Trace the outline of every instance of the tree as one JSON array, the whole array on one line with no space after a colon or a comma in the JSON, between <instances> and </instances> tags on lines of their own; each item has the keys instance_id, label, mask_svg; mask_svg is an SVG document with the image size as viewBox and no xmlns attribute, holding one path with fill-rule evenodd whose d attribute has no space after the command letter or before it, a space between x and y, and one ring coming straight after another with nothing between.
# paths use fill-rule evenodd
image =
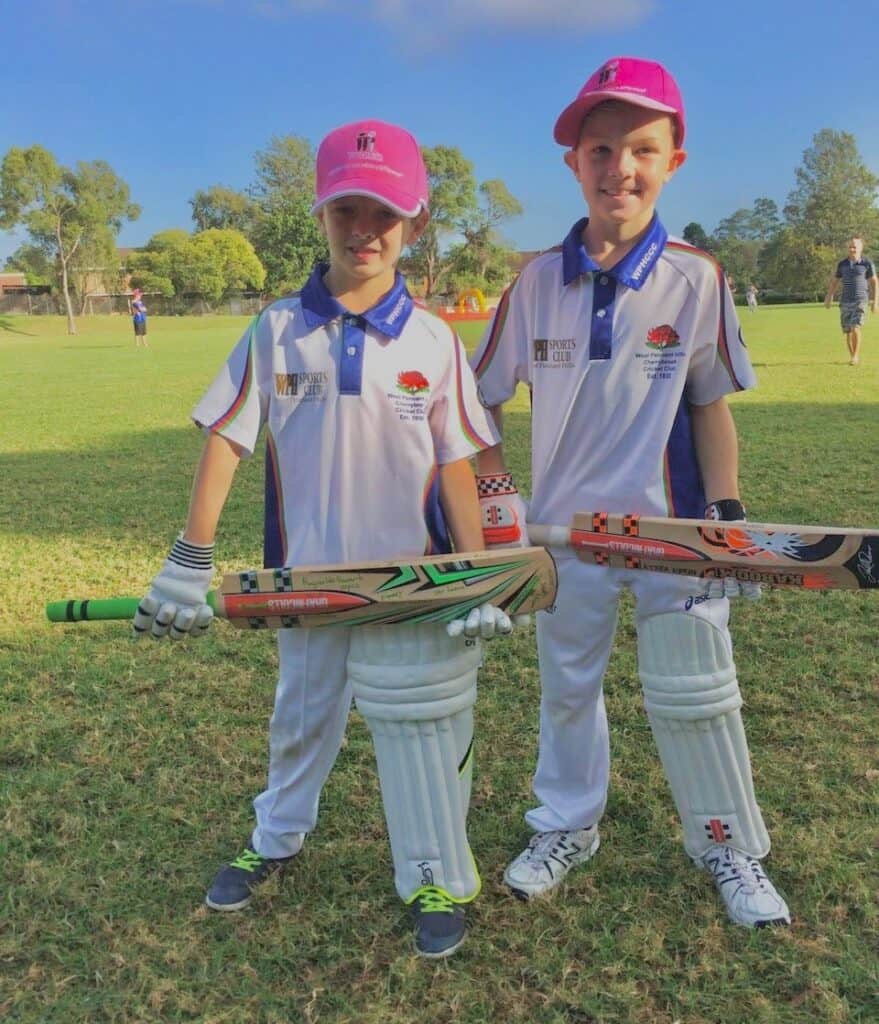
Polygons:
<instances>
[{"instance_id":1,"label":"tree","mask_svg":"<svg viewBox=\"0 0 879 1024\"><path fill-rule=\"evenodd\" d=\"M25 274L28 285L50 285L55 278L53 261L41 245L25 243L18 248L7 260L4 269L20 271Z\"/></svg>"},{"instance_id":2,"label":"tree","mask_svg":"<svg viewBox=\"0 0 879 1024\"><path fill-rule=\"evenodd\" d=\"M813 138L812 145L804 152L802 165L795 170L796 186L789 195L784 210L787 226L803 238L811 239L814 244L839 251L850 236L859 235L875 238L879 235L879 211L876 207L879 178L868 169L860 156L855 138L850 133L823 128Z\"/></svg>"},{"instance_id":3,"label":"tree","mask_svg":"<svg viewBox=\"0 0 879 1024\"><path fill-rule=\"evenodd\" d=\"M247 190L263 210L278 202L282 203L294 195L313 195L315 156L313 148L308 140L294 135L272 136L267 148L255 154L256 182Z\"/></svg>"},{"instance_id":4,"label":"tree","mask_svg":"<svg viewBox=\"0 0 879 1024\"><path fill-rule=\"evenodd\" d=\"M498 179L491 179L479 185L479 204L475 212L464 216L458 225L466 244L450 249L449 256L453 275L459 276L463 271L481 283L470 283L470 287L489 287L505 284L509 278L511 250L503 245L497 229L503 221L519 215L523 212L522 205L508 190L504 182Z\"/></svg>"},{"instance_id":5,"label":"tree","mask_svg":"<svg viewBox=\"0 0 879 1024\"><path fill-rule=\"evenodd\" d=\"M442 259L443 241L478 213L476 183L472 164L456 147L438 146L433 148L423 147L422 152L429 178L431 218L422 236L412 248L407 264L413 273L425 279L425 297L429 297L436 292L443 278L449 274L452 268L450 263Z\"/></svg>"},{"instance_id":6,"label":"tree","mask_svg":"<svg viewBox=\"0 0 879 1024\"><path fill-rule=\"evenodd\" d=\"M690 222L684 227L682 235L684 241L693 246L707 252L711 252L712 241L702 226L697 222Z\"/></svg>"},{"instance_id":7,"label":"tree","mask_svg":"<svg viewBox=\"0 0 879 1024\"><path fill-rule=\"evenodd\" d=\"M759 258L759 275L764 287L769 287L791 296L807 296L813 299L820 299L824 294L829 280L838 259L838 250L831 246L823 245L810 236L804 235L796 228L783 227L763 249Z\"/></svg>"},{"instance_id":8,"label":"tree","mask_svg":"<svg viewBox=\"0 0 879 1024\"><path fill-rule=\"evenodd\" d=\"M293 195L284 201L276 201L260 214L251 239L255 249L266 270L266 287L272 295L279 295L301 288L317 262L328 258L327 242L311 212L312 196Z\"/></svg>"},{"instance_id":9,"label":"tree","mask_svg":"<svg viewBox=\"0 0 879 1024\"><path fill-rule=\"evenodd\" d=\"M778 208L774 200L764 197L757 197L752 207L749 226L750 237L760 242L767 243L776 236L781 227Z\"/></svg>"},{"instance_id":10,"label":"tree","mask_svg":"<svg viewBox=\"0 0 879 1024\"><path fill-rule=\"evenodd\" d=\"M122 269L116 246L116 237L109 229L98 229L86 236L71 259L69 267L70 280L78 300L78 311L80 315L84 313L91 288L98 282L105 287L122 286Z\"/></svg>"},{"instance_id":11,"label":"tree","mask_svg":"<svg viewBox=\"0 0 879 1024\"><path fill-rule=\"evenodd\" d=\"M255 180L242 194L218 185L198 192L190 201L196 226L201 231L211 228L236 228L250 241L266 273L265 286L271 294L281 294L301 287L316 263L328 256L326 242L310 210L313 202L315 153L311 145L305 138L289 135L272 137L267 148L255 154Z\"/></svg>"},{"instance_id":12,"label":"tree","mask_svg":"<svg viewBox=\"0 0 879 1024\"><path fill-rule=\"evenodd\" d=\"M200 294L210 305L235 292L263 289L265 272L252 246L241 233L230 229L209 229L191 236L181 230L169 230L153 236L144 249L131 255L130 264L132 283L148 291L159 292L169 298L190 294Z\"/></svg>"},{"instance_id":13,"label":"tree","mask_svg":"<svg viewBox=\"0 0 879 1024\"><path fill-rule=\"evenodd\" d=\"M6 154L0 167L0 228L9 229L23 225L35 243L50 257L57 268L67 313L69 335L76 334L76 329L69 284L71 261L81 246L99 242L102 232L109 232L115 238L124 220L134 220L140 215L140 208L129 201L129 188L104 161L77 164L75 171L60 165L49 151L38 145L25 149L13 147Z\"/></svg>"},{"instance_id":14,"label":"tree","mask_svg":"<svg viewBox=\"0 0 879 1024\"><path fill-rule=\"evenodd\" d=\"M240 232L229 229L210 229L194 235L190 241L188 275L184 290L202 295L210 303L215 303L225 296L247 290L261 290L265 281L266 273L249 241Z\"/></svg>"},{"instance_id":15,"label":"tree","mask_svg":"<svg viewBox=\"0 0 879 1024\"><path fill-rule=\"evenodd\" d=\"M239 231L247 237L251 235L258 212L254 200L246 195L220 185L214 185L205 190L198 190L189 202L192 209L192 218L199 232L213 228L225 229L229 228Z\"/></svg>"}]
</instances>

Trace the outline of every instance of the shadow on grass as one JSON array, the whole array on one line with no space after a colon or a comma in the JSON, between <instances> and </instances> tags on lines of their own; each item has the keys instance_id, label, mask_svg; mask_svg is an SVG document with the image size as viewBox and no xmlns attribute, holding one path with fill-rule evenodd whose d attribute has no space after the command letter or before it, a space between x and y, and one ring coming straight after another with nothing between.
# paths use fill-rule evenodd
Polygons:
<instances>
[{"instance_id":1,"label":"shadow on grass","mask_svg":"<svg viewBox=\"0 0 879 1024\"><path fill-rule=\"evenodd\" d=\"M21 330L20 328L13 326L15 321L12 318L4 316L0 316L0 330L21 335L35 337L37 333Z\"/></svg>"},{"instance_id":2,"label":"shadow on grass","mask_svg":"<svg viewBox=\"0 0 879 1024\"><path fill-rule=\"evenodd\" d=\"M0 455L0 529L37 538L88 537L163 547L185 519L192 481L202 446L201 434L187 425L177 429L133 432L115 437L104 446L85 450L56 450ZM879 421L874 403L830 405L811 403L760 404L751 402L733 408L740 436L743 491L756 521L823 522L875 519L875 466L879 450ZM260 544L263 492L263 451L261 443L253 458L241 462L222 520L221 531L238 533L239 542ZM530 414L522 411L505 414L505 450L508 463L523 494L530 494ZM376 466L376 486L383 486L387 476Z\"/></svg>"}]
</instances>

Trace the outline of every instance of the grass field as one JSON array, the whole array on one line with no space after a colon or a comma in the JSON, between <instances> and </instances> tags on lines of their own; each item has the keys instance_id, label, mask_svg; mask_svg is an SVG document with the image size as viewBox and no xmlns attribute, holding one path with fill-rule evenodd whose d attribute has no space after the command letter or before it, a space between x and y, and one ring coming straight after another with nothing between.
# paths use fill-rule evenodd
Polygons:
<instances>
[{"instance_id":1,"label":"grass field","mask_svg":"<svg viewBox=\"0 0 879 1024\"><path fill-rule=\"evenodd\" d=\"M879 1019L877 844L879 609L876 594L768 592L761 602L735 604L733 630L757 789L774 842L768 868L796 917L790 931L753 933L729 925L708 877L693 870L682 851L679 827L643 712L635 665L631 607L625 605L606 685L614 757L611 794L597 859L573 874L553 900L524 906L507 895L499 879L504 865L528 837L523 821L536 749L538 686L533 631L488 645L477 716L477 768L469 831L484 883L466 947L448 962L433 965L414 958L408 921L395 894L369 735L356 711L322 802L320 823L283 885L272 882L243 915L211 915L201 901L216 868L245 842L252 826L250 800L263 788L275 667L273 636L242 633L220 622L204 640L175 646L131 643L124 623L50 627L42 618L46 599L142 593L183 522L200 440L187 415L245 324L233 318L150 318L150 350L135 350L127 317L80 320L78 337L65 336L63 319L0 318L0 753L0 864L0 1020L22 1024L197 1021L206 1024L427 1024L504 1022L550 1024L875 1024ZM754 520L879 526L876 491L879 450L879 319L868 322L860 368L848 367L836 312L805 306L763 308L743 319L761 387L732 402L742 439L743 494ZM222 571L259 564L261 458L243 465L221 525L217 565ZM523 490L528 488L528 415L524 395L507 416L512 461Z\"/></svg>"}]
</instances>

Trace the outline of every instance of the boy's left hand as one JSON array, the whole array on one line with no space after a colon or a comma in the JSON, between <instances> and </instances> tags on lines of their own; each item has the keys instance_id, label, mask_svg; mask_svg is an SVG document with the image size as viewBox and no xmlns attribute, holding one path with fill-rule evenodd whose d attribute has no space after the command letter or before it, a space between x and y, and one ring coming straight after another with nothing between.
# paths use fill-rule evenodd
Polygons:
<instances>
[{"instance_id":1,"label":"boy's left hand","mask_svg":"<svg viewBox=\"0 0 879 1024\"><path fill-rule=\"evenodd\" d=\"M762 596L762 589L759 583L740 581L730 577L714 579L707 583L706 593L711 598L725 597L730 599L742 596L749 600L759 600ZM703 518L715 521L736 522L746 522L745 508L738 499L722 499L707 505Z\"/></svg>"},{"instance_id":2,"label":"boy's left hand","mask_svg":"<svg viewBox=\"0 0 879 1024\"><path fill-rule=\"evenodd\" d=\"M487 639L497 636L509 635L515 626L527 625L530 621L530 615L518 615L511 618L501 609L490 604L484 604L471 610L465 618L454 619L447 624L446 629L450 637L466 636Z\"/></svg>"}]
</instances>

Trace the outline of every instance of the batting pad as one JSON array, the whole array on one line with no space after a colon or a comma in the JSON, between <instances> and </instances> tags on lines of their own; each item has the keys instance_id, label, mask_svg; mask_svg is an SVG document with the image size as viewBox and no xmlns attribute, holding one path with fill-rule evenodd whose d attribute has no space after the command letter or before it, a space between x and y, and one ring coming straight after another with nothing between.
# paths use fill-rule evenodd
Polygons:
<instances>
[{"instance_id":1,"label":"batting pad","mask_svg":"<svg viewBox=\"0 0 879 1024\"><path fill-rule=\"evenodd\" d=\"M748 748L740 711L742 702L728 633L703 619L681 613L652 616L640 624L638 632L639 667L646 710L684 830L685 850L695 860L719 842L759 858L768 854L770 842L753 790Z\"/></svg>"},{"instance_id":2,"label":"batting pad","mask_svg":"<svg viewBox=\"0 0 879 1024\"><path fill-rule=\"evenodd\" d=\"M448 636L442 624L359 627L352 630L347 666L356 704L372 732L399 896L408 904L424 886L438 886L460 903L475 899L481 884L467 839L466 826L472 775L473 708L476 698L477 671L482 657L478 642Z\"/></svg>"}]
</instances>

